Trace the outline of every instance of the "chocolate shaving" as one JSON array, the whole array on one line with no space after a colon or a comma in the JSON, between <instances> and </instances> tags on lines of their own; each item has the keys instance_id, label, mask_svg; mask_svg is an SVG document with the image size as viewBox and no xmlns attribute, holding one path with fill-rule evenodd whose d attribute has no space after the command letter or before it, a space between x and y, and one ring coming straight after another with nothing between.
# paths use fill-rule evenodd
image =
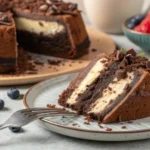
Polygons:
<instances>
[{"instance_id":1,"label":"chocolate shaving","mask_svg":"<svg viewBox=\"0 0 150 150\"><path fill-rule=\"evenodd\" d=\"M118 80L125 78L126 78L127 74L125 70L117 70L116 72L116 76Z\"/></svg>"},{"instance_id":2,"label":"chocolate shaving","mask_svg":"<svg viewBox=\"0 0 150 150\"><path fill-rule=\"evenodd\" d=\"M115 56L116 60L120 60L123 59L124 55L124 54L119 51L116 51L116 52Z\"/></svg>"},{"instance_id":3,"label":"chocolate shaving","mask_svg":"<svg viewBox=\"0 0 150 150\"><path fill-rule=\"evenodd\" d=\"M136 51L135 53L134 49L128 49L130 50L126 51L126 55L131 54L132 56L136 56Z\"/></svg>"},{"instance_id":4,"label":"chocolate shaving","mask_svg":"<svg viewBox=\"0 0 150 150\"><path fill-rule=\"evenodd\" d=\"M57 65L61 63L61 60L59 59L54 59L52 60L48 59L48 63L51 65Z\"/></svg>"},{"instance_id":5,"label":"chocolate shaving","mask_svg":"<svg viewBox=\"0 0 150 150\"><path fill-rule=\"evenodd\" d=\"M0 25L4 25L9 26L11 25L11 23L0 21Z\"/></svg>"},{"instance_id":6,"label":"chocolate shaving","mask_svg":"<svg viewBox=\"0 0 150 150\"><path fill-rule=\"evenodd\" d=\"M128 128L125 126L120 127L123 129L124 129Z\"/></svg>"},{"instance_id":7,"label":"chocolate shaving","mask_svg":"<svg viewBox=\"0 0 150 150\"><path fill-rule=\"evenodd\" d=\"M77 4L72 3L68 2L65 2L61 0L27 0L24 2L25 1L13 0L13 7L16 9L21 9L29 11L31 13L37 13L41 14L42 12L42 14L47 16L50 15L58 15L67 14L72 15L74 16L78 14L74 11L79 9L77 7Z\"/></svg>"},{"instance_id":8,"label":"chocolate shaving","mask_svg":"<svg viewBox=\"0 0 150 150\"><path fill-rule=\"evenodd\" d=\"M68 6L69 10L75 11L73 10L77 9L77 4L72 4L74 3L71 4Z\"/></svg>"},{"instance_id":9,"label":"chocolate shaving","mask_svg":"<svg viewBox=\"0 0 150 150\"><path fill-rule=\"evenodd\" d=\"M111 128L107 128L106 130L107 132L111 132L113 130Z\"/></svg>"},{"instance_id":10,"label":"chocolate shaving","mask_svg":"<svg viewBox=\"0 0 150 150\"><path fill-rule=\"evenodd\" d=\"M147 61L146 64L146 66L149 70L150 68L150 61Z\"/></svg>"}]
</instances>

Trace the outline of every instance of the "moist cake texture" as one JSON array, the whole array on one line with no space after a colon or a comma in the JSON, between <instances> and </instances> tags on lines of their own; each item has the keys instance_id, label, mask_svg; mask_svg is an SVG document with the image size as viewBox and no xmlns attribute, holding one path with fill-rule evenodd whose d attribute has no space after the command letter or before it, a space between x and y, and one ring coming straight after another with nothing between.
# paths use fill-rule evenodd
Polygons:
<instances>
[{"instance_id":1,"label":"moist cake texture","mask_svg":"<svg viewBox=\"0 0 150 150\"><path fill-rule=\"evenodd\" d=\"M20 0L17 1L13 0L13 5L12 10L14 14L15 23L16 23L18 41L20 45L24 47L28 50L37 53L66 58L76 58L81 56L86 53L90 43L88 37L82 18L76 4L71 3L67 3L59 0L32 0L28 1Z\"/></svg>"},{"instance_id":2,"label":"moist cake texture","mask_svg":"<svg viewBox=\"0 0 150 150\"><path fill-rule=\"evenodd\" d=\"M0 16L0 41L1 39L0 48L0 73L6 72L10 72L15 70L17 59L17 48L16 43L25 50L41 54L58 57L70 59L74 59L82 56L88 52L88 48L90 43L80 11L78 9L77 4L66 2L61 1L63 0L0 0L0 12L7 14L11 14L6 21L6 17Z\"/></svg>"},{"instance_id":3,"label":"moist cake texture","mask_svg":"<svg viewBox=\"0 0 150 150\"><path fill-rule=\"evenodd\" d=\"M79 74L77 78L72 81L67 89L60 96L59 100L59 104L66 107L70 107L78 112L78 113L90 116L92 118L104 123L108 123L115 122L126 121L150 116L150 113L143 113L143 111L148 111L143 109L143 110L137 107L141 106L146 105L145 107L150 104L142 104L144 100L147 103L149 103L148 96L150 99L150 94L143 94L143 96L139 96L137 102L135 98L140 93L136 94L136 89L141 89L141 91L145 93L142 89L143 89L140 83L145 83L145 78L150 80L150 61L146 58L142 56L138 56L134 50L130 49L124 53L120 51L117 51L113 54L109 56L102 55L97 58L91 62L89 66L83 71ZM130 111L127 109L120 109L125 107L124 103L129 102L129 99L135 100L131 107ZM150 91L149 87L145 91Z\"/></svg>"},{"instance_id":4,"label":"moist cake texture","mask_svg":"<svg viewBox=\"0 0 150 150\"><path fill-rule=\"evenodd\" d=\"M16 30L14 21L11 13L6 13L0 12L0 44L0 72L3 73L14 71L16 67L17 61L17 51L16 34Z\"/></svg>"}]
</instances>

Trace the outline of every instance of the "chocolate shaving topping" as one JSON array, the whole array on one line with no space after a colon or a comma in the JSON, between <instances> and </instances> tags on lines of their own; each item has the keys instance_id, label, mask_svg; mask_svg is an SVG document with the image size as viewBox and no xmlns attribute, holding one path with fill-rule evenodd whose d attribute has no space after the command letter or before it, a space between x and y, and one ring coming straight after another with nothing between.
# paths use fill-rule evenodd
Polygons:
<instances>
[{"instance_id":1,"label":"chocolate shaving topping","mask_svg":"<svg viewBox=\"0 0 150 150\"><path fill-rule=\"evenodd\" d=\"M125 68L128 64L128 58L127 60L124 56L124 58L121 63L120 62L119 68Z\"/></svg>"},{"instance_id":2,"label":"chocolate shaving topping","mask_svg":"<svg viewBox=\"0 0 150 150\"><path fill-rule=\"evenodd\" d=\"M46 0L46 4L51 5L52 5L52 4L51 0Z\"/></svg>"},{"instance_id":3,"label":"chocolate shaving topping","mask_svg":"<svg viewBox=\"0 0 150 150\"><path fill-rule=\"evenodd\" d=\"M17 10L18 9L26 10L28 12L32 13L36 13L41 14L42 12L42 15L61 15L66 14L73 15L73 16L78 14L74 11L77 10L78 10L77 4L66 2L65 2L61 0L25 0L25 2L22 0L11 0L13 1L13 5L12 7Z\"/></svg>"},{"instance_id":4,"label":"chocolate shaving topping","mask_svg":"<svg viewBox=\"0 0 150 150\"><path fill-rule=\"evenodd\" d=\"M116 60L120 60L123 59L124 55L124 54L119 51L116 51L116 52L115 56Z\"/></svg>"},{"instance_id":5,"label":"chocolate shaving topping","mask_svg":"<svg viewBox=\"0 0 150 150\"><path fill-rule=\"evenodd\" d=\"M5 25L10 26L11 25L10 20L10 19L7 13L4 13L0 12L0 23L1 25Z\"/></svg>"},{"instance_id":6,"label":"chocolate shaving topping","mask_svg":"<svg viewBox=\"0 0 150 150\"><path fill-rule=\"evenodd\" d=\"M69 10L75 11L73 10L77 9L77 4L71 4L68 6Z\"/></svg>"},{"instance_id":7,"label":"chocolate shaving topping","mask_svg":"<svg viewBox=\"0 0 150 150\"><path fill-rule=\"evenodd\" d=\"M47 11L48 7L49 6L45 4L41 6L40 5L40 10L43 11Z\"/></svg>"},{"instance_id":8,"label":"chocolate shaving topping","mask_svg":"<svg viewBox=\"0 0 150 150\"><path fill-rule=\"evenodd\" d=\"M116 76L118 80L125 78L126 78L127 74L125 70L117 70L116 72Z\"/></svg>"},{"instance_id":9,"label":"chocolate shaving topping","mask_svg":"<svg viewBox=\"0 0 150 150\"><path fill-rule=\"evenodd\" d=\"M150 68L150 61L147 61L146 64L146 66L149 70Z\"/></svg>"},{"instance_id":10,"label":"chocolate shaving topping","mask_svg":"<svg viewBox=\"0 0 150 150\"><path fill-rule=\"evenodd\" d=\"M131 54L132 56L136 56L136 51L135 53L134 49L128 49L130 50L126 51L126 55Z\"/></svg>"}]
</instances>

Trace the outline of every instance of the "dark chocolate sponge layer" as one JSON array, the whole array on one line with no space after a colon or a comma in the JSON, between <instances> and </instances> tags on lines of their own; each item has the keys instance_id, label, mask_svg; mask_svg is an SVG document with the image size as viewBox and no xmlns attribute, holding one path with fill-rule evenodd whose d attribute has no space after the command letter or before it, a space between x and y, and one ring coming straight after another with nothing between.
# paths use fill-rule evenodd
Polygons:
<instances>
[{"instance_id":1,"label":"dark chocolate sponge layer","mask_svg":"<svg viewBox=\"0 0 150 150\"><path fill-rule=\"evenodd\" d=\"M19 31L18 29L17 34L17 38L20 45L26 49L32 52L36 53L43 54L51 56L67 58L77 58L81 56L87 52L90 42L88 38L83 41L84 42L79 45L77 45L77 51L74 51L72 48L71 43L68 36L67 32L62 32L52 36L44 36L29 32L23 31Z\"/></svg>"}]
</instances>

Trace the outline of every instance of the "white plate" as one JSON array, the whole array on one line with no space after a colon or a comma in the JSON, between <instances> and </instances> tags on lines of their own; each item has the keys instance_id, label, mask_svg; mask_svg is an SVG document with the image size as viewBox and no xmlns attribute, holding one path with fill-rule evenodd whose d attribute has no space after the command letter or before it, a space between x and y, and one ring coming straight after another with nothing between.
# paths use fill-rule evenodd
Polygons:
<instances>
[{"instance_id":1,"label":"white plate","mask_svg":"<svg viewBox=\"0 0 150 150\"><path fill-rule=\"evenodd\" d=\"M85 121L83 116L79 116L81 117L69 117L65 118L59 117L53 117L39 120L42 124L42 126L54 132L68 136L84 139L94 140L105 141L122 141L137 140L150 138L150 118L147 118L134 121L131 123L119 123L104 125L102 125L104 128L99 127L97 122L93 122L89 124L91 125L84 124ZM58 101L58 97L64 89L66 89L70 82L77 74L73 74L69 75L66 75L51 79L42 82L36 85L30 89L27 93L24 98L24 104L26 108L37 107L44 107L48 104L53 104L57 106L58 107L60 107L57 102ZM106 131L107 128L111 128L113 130L110 132ZM126 126L126 129L123 129L122 126ZM72 125L74 124L78 124L76 126Z\"/></svg>"}]
</instances>

